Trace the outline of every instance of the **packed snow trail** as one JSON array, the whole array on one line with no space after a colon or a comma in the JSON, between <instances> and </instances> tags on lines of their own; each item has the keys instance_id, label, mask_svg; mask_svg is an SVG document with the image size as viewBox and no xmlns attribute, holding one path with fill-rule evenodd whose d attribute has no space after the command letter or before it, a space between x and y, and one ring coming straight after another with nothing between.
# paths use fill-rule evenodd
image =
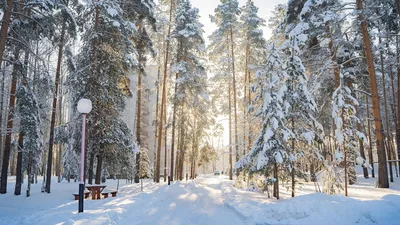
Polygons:
<instances>
[{"instance_id":1,"label":"packed snow trail","mask_svg":"<svg viewBox=\"0 0 400 225\"><path fill-rule=\"evenodd\" d=\"M221 189L221 185L217 178L211 179L200 179L199 180L179 183L169 186L164 186L147 198L145 196L136 202L138 211L134 212L137 216L133 217L129 215L125 218L120 218L119 224L158 224L163 225L167 224L186 225L196 224L203 225L209 225L213 224L224 225L235 225L244 224L243 219L232 210L223 204Z\"/></svg>"},{"instance_id":2,"label":"packed snow trail","mask_svg":"<svg viewBox=\"0 0 400 225\"><path fill-rule=\"evenodd\" d=\"M65 185L77 185L65 183L60 185L60 192L55 191L51 194L37 192L30 198L10 195L5 196L12 204L0 204L0 224L44 224L110 224L133 225L211 225L215 224L222 225L238 225L245 224L244 219L231 208L224 204L221 188L221 183L224 179L223 177L205 176L195 180L176 182L168 186L162 182L157 184L147 180L144 186L144 192L140 192L140 185L136 184L125 185L120 190L116 198L112 198L97 200L85 200L85 212L77 214L77 201L73 201L71 191Z\"/></svg>"}]
</instances>

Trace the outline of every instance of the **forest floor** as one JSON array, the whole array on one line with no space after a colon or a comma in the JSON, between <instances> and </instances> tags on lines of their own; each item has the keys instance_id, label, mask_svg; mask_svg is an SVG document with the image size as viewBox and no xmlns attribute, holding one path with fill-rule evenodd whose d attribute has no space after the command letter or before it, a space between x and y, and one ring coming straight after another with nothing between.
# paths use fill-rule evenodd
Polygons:
<instances>
[{"instance_id":1,"label":"forest floor","mask_svg":"<svg viewBox=\"0 0 400 225\"><path fill-rule=\"evenodd\" d=\"M94 200L85 200L85 213L77 213L78 201L74 201L72 194L78 190L78 183L72 182L52 182L52 194L41 193L41 184L33 184L31 197L25 198L26 182L23 187L21 196L13 196L15 177L9 179L8 193L0 196L0 224L103 224L111 224L188 225L192 224L205 225L221 225L252 224L265 225L270 224L291 225L327 225L332 224L348 225L357 224L400 225L400 178L396 178L390 189L382 189L374 188L374 179L365 179L359 176L357 185L349 186L349 198L342 196L330 196L315 192L314 183L305 183L297 192L298 197L290 198L290 192L281 187L281 200L268 199L266 194L251 192L234 188L226 176L201 175L194 181L175 182L169 186L163 182L156 184L149 180L144 180L144 189L141 193L139 184L126 184L125 180L120 180L118 196L106 199ZM107 180L107 188L116 190L117 180Z\"/></svg>"}]
</instances>

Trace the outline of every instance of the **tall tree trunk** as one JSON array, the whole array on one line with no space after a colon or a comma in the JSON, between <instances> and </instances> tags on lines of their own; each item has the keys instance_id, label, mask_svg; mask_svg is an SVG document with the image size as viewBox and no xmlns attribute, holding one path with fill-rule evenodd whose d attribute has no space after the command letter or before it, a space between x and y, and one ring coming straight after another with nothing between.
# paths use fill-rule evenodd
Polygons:
<instances>
[{"instance_id":1,"label":"tall tree trunk","mask_svg":"<svg viewBox=\"0 0 400 225\"><path fill-rule=\"evenodd\" d=\"M137 111L136 130L136 135L137 143L141 149L141 136L140 138L141 132L141 111L142 103L141 105L142 97L142 69L140 65L139 66L138 73L138 77L137 96ZM136 155L136 168L134 180L135 183L139 183L140 179L140 150ZM143 58L139 54L139 59ZM140 61L139 64L141 63Z\"/></svg>"},{"instance_id":2,"label":"tall tree trunk","mask_svg":"<svg viewBox=\"0 0 400 225\"><path fill-rule=\"evenodd\" d=\"M168 153L167 148L167 130L168 132L167 125L168 121L167 120L167 109L165 106L164 111L164 124L166 125L164 129L165 129L164 136L164 182L168 181L167 180L167 157Z\"/></svg>"},{"instance_id":3,"label":"tall tree trunk","mask_svg":"<svg viewBox=\"0 0 400 225\"><path fill-rule=\"evenodd\" d=\"M246 141L246 133L248 136L248 133L246 131L247 113L246 113L248 105L251 103L247 101L247 88L249 85L247 78L248 73L249 55L249 44L246 44L245 59L245 63L244 82L244 94L243 99L244 97L243 105L244 103L243 110L243 156L245 155L247 150ZM245 39L248 40L248 37Z\"/></svg>"},{"instance_id":4,"label":"tall tree trunk","mask_svg":"<svg viewBox=\"0 0 400 225\"><path fill-rule=\"evenodd\" d=\"M65 37L66 22L64 21L62 26L61 37L59 45L57 64L56 70L55 83L55 87L52 105L52 109L50 125L49 144L48 156L47 169L47 178L51 178L52 174L52 164L53 156L54 134L54 130L56 118L57 105L58 91L61 72L61 69L63 54L64 41ZM50 194L51 179L46 179L46 192Z\"/></svg>"},{"instance_id":5,"label":"tall tree trunk","mask_svg":"<svg viewBox=\"0 0 400 225\"><path fill-rule=\"evenodd\" d=\"M396 132L397 154L400 159L400 66L397 66L397 75L398 79L397 86L397 115ZM397 47L396 45L397 57L397 63L400 63L399 46L399 38L397 35L396 40ZM400 4L399 2L398 4ZM399 13L400 15L400 12ZM400 170L400 167L399 168Z\"/></svg>"},{"instance_id":6,"label":"tall tree trunk","mask_svg":"<svg viewBox=\"0 0 400 225\"><path fill-rule=\"evenodd\" d=\"M359 139L359 149L361 156L365 161L366 159L364 149L364 140L360 139ZM368 179L369 178L368 169L365 167L363 167L363 172L364 178ZM360 121L358 121L356 126L357 130L361 133L361 126ZM358 109L356 107L356 109L358 113Z\"/></svg>"},{"instance_id":7,"label":"tall tree trunk","mask_svg":"<svg viewBox=\"0 0 400 225\"><path fill-rule=\"evenodd\" d=\"M6 71L5 68L5 62L2 64L4 64L2 72L2 77L0 95L0 130L4 130L3 123L4 98L4 90L6 85L5 84ZM3 154L3 136L3 132L1 132L0 137L0 167L1 169ZM0 63L2 63L1 61ZM1 69L1 65L0 67Z\"/></svg>"},{"instance_id":8,"label":"tall tree trunk","mask_svg":"<svg viewBox=\"0 0 400 225\"><path fill-rule=\"evenodd\" d=\"M18 151L17 162L16 181L14 195L19 195L21 194L22 178L23 180L22 171L22 162L23 146L23 142L24 136L23 132L20 132L18 142L17 153ZM29 179L28 178L28 183L30 183Z\"/></svg>"},{"instance_id":9,"label":"tall tree trunk","mask_svg":"<svg viewBox=\"0 0 400 225\"><path fill-rule=\"evenodd\" d=\"M386 86L386 82L385 75L383 57L383 53L381 49L380 54L380 59L382 78L382 85L383 91L384 105L386 132L386 137L388 141L387 150L387 154L389 162L389 171L390 181L393 182L393 175L392 166L392 162L390 162L391 158L391 148L389 140L390 140L390 130L389 123L388 118L389 120L388 113L387 101ZM380 45L381 43L380 30L378 27L379 39L378 37L379 43Z\"/></svg>"},{"instance_id":10,"label":"tall tree trunk","mask_svg":"<svg viewBox=\"0 0 400 225\"><path fill-rule=\"evenodd\" d=\"M232 155L233 154L232 149L232 127L231 110L232 106L231 105L231 84L229 80L228 96L229 106L228 110L229 112L229 180L233 180L233 174Z\"/></svg>"},{"instance_id":11,"label":"tall tree trunk","mask_svg":"<svg viewBox=\"0 0 400 225\"><path fill-rule=\"evenodd\" d=\"M63 121L62 116L63 112L62 105L62 99L63 95L62 88L63 80L62 82L62 77L60 77L60 84L61 82L60 88L58 102L59 100L58 105L59 110L58 113L58 125L61 125ZM63 145L64 144L60 143L58 145L58 151L57 166L56 171L58 178L58 183L62 182L61 181L61 169L62 153L62 149Z\"/></svg>"},{"instance_id":12,"label":"tall tree trunk","mask_svg":"<svg viewBox=\"0 0 400 225\"><path fill-rule=\"evenodd\" d=\"M158 71L156 87L157 88L156 97L156 103L155 122L155 128L156 128L157 128L159 120L159 109L159 101L160 79L160 71L161 69L159 65L158 67ZM154 136L154 144L153 163L153 181L156 181L155 177L155 173L157 157L157 151L156 153L157 145L157 141L156 143L157 138L157 134L158 130L157 129L155 129Z\"/></svg>"},{"instance_id":13,"label":"tall tree trunk","mask_svg":"<svg viewBox=\"0 0 400 225\"><path fill-rule=\"evenodd\" d=\"M292 197L295 197L295 168L294 163L296 162L292 162L291 174L292 190L292 194L291 192ZM293 137L291 141L292 147L292 153L296 152L295 151L295 140ZM291 120L292 126L292 131L294 134L294 119L292 116Z\"/></svg>"},{"instance_id":14,"label":"tall tree trunk","mask_svg":"<svg viewBox=\"0 0 400 225\"><path fill-rule=\"evenodd\" d=\"M374 118L374 123L376 138L376 144L377 148L379 169L378 186L380 188L388 188L389 186L388 175L386 161L386 154L383 143L382 123L380 111L380 103L376 77L374 60L373 57L370 39L368 31L368 26L366 18L363 14L359 14L359 18L361 22L361 28L362 34L368 66L368 70L370 79L370 86L372 98L372 110ZM356 0L358 10L363 10L362 0Z\"/></svg>"},{"instance_id":15,"label":"tall tree trunk","mask_svg":"<svg viewBox=\"0 0 400 225\"><path fill-rule=\"evenodd\" d=\"M29 151L28 156L27 174L28 178L27 180L28 180L27 184L26 197L30 197L31 184L35 183L34 182L34 176L32 168L33 160L32 151Z\"/></svg>"},{"instance_id":16,"label":"tall tree trunk","mask_svg":"<svg viewBox=\"0 0 400 225\"><path fill-rule=\"evenodd\" d=\"M178 85L177 83L178 79L178 73L176 73L175 76L174 90L175 96L173 100L173 110L172 127L171 146L170 173L170 177L171 181L173 180L174 170L174 161L175 141L175 134L176 116L177 100L178 100L176 96L177 95ZM177 62L179 63L182 53L182 38L180 38L179 43L179 48L177 54Z\"/></svg>"},{"instance_id":17,"label":"tall tree trunk","mask_svg":"<svg viewBox=\"0 0 400 225\"><path fill-rule=\"evenodd\" d=\"M276 162L274 162L274 168L273 173L275 181L274 183L273 192L273 196L277 198L278 200L279 198L279 188L278 171L278 166Z\"/></svg>"},{"instance_id":18,"label":"tall tree trunk","mask_svg":"<svg viewBox=\"0 0 400 225\"><path fill-rule=\"evenodd\" d=\"M170 4L169 20L170 22L168 26L166 49L164 65L164 75L163 80L162 97L160 115L160 121L158 129L158 133L157 156L157 161L155 175L155 180L158 184L160 181L160 172L161 160L160 162L161 148L162 140L163 126L164 110L166 107L166 85L168 64L169 54L170 41L169 39L171 32L171 25L173 10L173 1L171 1Z\"/></svg>"},{"instance_id":19,"label":"tall tree trunk","mask_svg":"<svg viewBox=\"0 0 400 225\"><path fill-rule=\"evenodd\" d=\"M94 162L95 154L93 150L92 150L90 154L89 162L88 171L88 184L92 184L93 182L93 174Z\"/></svg>"},{"instance_id":20,"label":"tall tree trunk","mask_svg":"<svg viewBox=\"0 0 400 225\"><path fill-rule=\"evenodd\" d=\"M371 128L370 122L369 115L370 117L369 108L369 102L368 95L365 95L366 101L366 111L367 117L368 135L369 147L368 151L369 159L369 164L370 164L372 169L371 174L373 178L375 178L375 174L374 167L373 158L372 145Z\"/></svg>"},{"instance_id":21,"label":"tall tree trunk","mask_svg":"<svg viewBox=\"0 0 400 225\"><path fill-rule=\"evenodd\" d=\"M14 64L14 66L12 74L12 78L10 94L9 101L9 107L7 121L7 132L5 140L5 144L3 158L2 168L1 173L0 190L0 194L5 194L7 191L7 178L8 174L9 160L11 149L11 143L13 124L14 119L15 103L15 99L17 80L17 74L20 69L21 65L20 66L19 59L20 49L16 49L14 55L14 59L17 63L18 64Z\"/></svg>"},{"instance_id":22,"label":"tall tree trunk","mask_svg":"<svg viewBox=\"0 0 400 225\"><path fill-rule=\"evenodd\" d=\"M6 3L7 1L5 8L2 20L2 24L0 30L0 67L3 60L4 53L6 45L6 41L8 32L9 25L11 21L11 18L13 10L14 1L12 0L7 0Z\"/></svg>"},{"instance_id":23,"label":"tall tree trunk","mask_svg":"<svg viewBox=\"0 0 400 225\"><path fill-rule=\"evenodd\" d=\"M101 149L99 153L97 156L97 165L96 169L95 184L100 184L101 180L101 176L103 160L103 154ZM100 147L103 148L103 146Z\"/></svg>"},{"instance_id":24,"label":"tall tree trunk","mask_svg":"<svg viewBox=\"0 0 400 225\"><path fill-rule=\"evenodd\" d=\"M230 37L231 51L232 61L232 65L233 85L233 101L234 113L235 133L235 145L236 161L240 160L239 159L239 155L238 136L238 132L237 113L237 106L236 102L237 98L236 91L236 86L235 67L235 61L234 48L233 33L233 29L231 26L230 31Z\"/></svg>"},{"instance_id":25,"label":"tall tree trunk","mask_svg":"<svg viewBox=\"0 0 400 225\"><path fill-rule=\"evenodd\" d=\"M393 71L391 66L389 72L391 84L391 92L392 98L391 105L391 109L393 117L395 133L396 137L397 135L397 117L396 106L395 99L396 101L395 92L393 76ZM398 155L398 150L396 155L395 146L393 142L393 146L391 143L392 149L392 151L394 155L394 159L399 158ZM396 166L400 163L398 162L394 164ZM397 168L396 171L396 177L398 173L398 172ZM394 138L393 136L393 141L395 141ZM397 142L397 137L396 140Z\"/></svg>"}]
</instances>

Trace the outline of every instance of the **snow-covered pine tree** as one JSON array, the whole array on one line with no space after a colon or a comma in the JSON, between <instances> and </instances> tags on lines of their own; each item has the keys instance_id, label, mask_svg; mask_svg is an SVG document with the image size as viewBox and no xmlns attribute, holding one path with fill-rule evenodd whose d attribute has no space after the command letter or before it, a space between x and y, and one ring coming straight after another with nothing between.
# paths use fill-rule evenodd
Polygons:
<instances>
[{"instance_id":1,"label":"snow-covered pine tree","mask_svg":"<svg viewBox=\"0 0 400 225\"><path fill-rule=\"evenodd\" d=\"M148 150L145 148L140 148L140 153L141 151L140 158L141 156L140 163L141 163L140 168L140 178L143 179L147 179L152 178L153 175L148 154Z\"/></svg>"},{"instance_id":2,"label":"snow-covered pine tree","mask_svg":"<svg viewBox=\"0 0 400 225\"><path fill-rule=\"evenodd\" d=\"M287 88L282 82L289 77L284 70L284 64L281 62L279 50L272 44L268 49L269 54L264 69L257 72L257 82L254 87L256 94L252 104L256 106L255 116L261 118L262 122L261 132L259 134L250 151L235 164L235 170L248 169L253 172L259 172L267 177L274 177L274 197L279 198L279 190L278 167L286 162L289 158L288 149L285 143L291 138L295 138L291 130L287 125L286 113L289 106L284 99Z\"/></svg>"},{"instance_id":3,"label":"snow-covered pine tree","mask_svg":"<svg viewBox=\"0 0 400 225\"><path fill-rule=\"evenodd\" d=\"M33 175L33 168L35 168L39 165L42 148L42 136L40 115L38 102L34 93L31 86L33 82L28 82L26 76L22 79L24 80L18 87L16 95L17 99L16 103L17 107L16 109L17 113L20 120L20 135L23 135L23 147L22 151L26 162L24 167L27 169L28 179L28 187L26 192L26 196L29 197L30 195L30 185ZM19 190L21 187L19 185Z\"/></svg>"},{"instance_id":4,"label":"snow-covered pine tree","mask_svg":"<svg viewBox=\"0 0 400 225\"><path fill-rule=\"evenodd\" d=\"M262 60L265 60L265 56L266 54L265 49L266 41L263 36L263 31L260 29L265 26L265 20L258 16L258 9L252 0L248 0L245 5L241 9L241 14L240 18L241 22L241 29L244 33L243 44L245 50L244 81L243 113L243 120L244 127L242 132L243 134L243 155L249 150L251 143L252 139L252 131L257 129L255 126L250 127L251 121L250 114L246 113L247 109L250 104L251 98L250 83L251 85L252 75L257 69L261 63Z\"/></svg>"},{"instance_id":5,"label":"snow-covered pine tree","mask_svg":"<svg viewBox=\"0 0 400 225\"><path fill-rule=\"evenodd\" d=\"M305 69L300 56L300 48L304 43L304 34L295 34L291 32L289 35L289 39L283 44L282 49L287 55L285 70L288 78L285 81L286 90L284 98L287 113L287 126L291 128L294 136L292 136L290 141L287 145L289 152L288 160L286 163L286 168L291 175L292 189L292 198L295 194L295 176L305 178L305 175L297 166L299 158L315 158L319 160L323 159L322 155L319 153L318 148L315 142L322 142L323 128L321 124L317 122L314 116L317 110L317 106L307 87L307 77Z\"/></svg>"},{"instance_id":6,"label":"snow-covered pine tree","mask_svg":"<svg viewBox=\"0 0 400 225\"><path fill-rule=\"evenodd\" d=\"M170 162L171 179L173 179L175 142L175 130L177 117L176 116L178 107L185 108L188 110L197 106L200 106L199 101L207 95L206 86L206 73L203 60L201 58L205 53L205 47L204 43L202 25L199 21L199 11L197 8L193 8L189 0L181 0L177 6L175 13L175 21L171 35L177 42L176 58L173 60L177 62L172 65L172 73L175 73L175 82L174 86L175 92L172 102L173 102L172 137L171 152L171 164ZM180 118L180 120L185 120L184 118Z\"/></svg>"},{"instance_id":7,"label":"snow-covered pine tree","mask_svg":"<svg viewBox=\"0 0 400 225\"><path fill-rule=\"evenodd\" d=\"M332 100L333 98L332 107L333 105L332 114L335 124L335 135L337 143L337 149L333 154L333 158L331 162L325 161L326 170L325 175L323 178L323 191L328 194L334 194L343 189L343 182L342 178L344 177L344 186L345 196L347 196L347 186L349 174L348 171L348 166L349 162L353 162L366 167L365 161L360 155L358 147L359 138L360 139L366 140L366 137L356 129L356 125L358 122L355 105L356 107L359 103L352 95L350 88L345 83L345 79L348 78L348 74L344 74L340 73L340 85L337 90L333 93ZM338 167L343 164L344 168L344 176Z\"/></svg>"},{"instance_id":8,"label":"snow-covered pine tree","mask_svg":"<svg viewBox=\"0 0 400 225\"><path fill-rule=\"evenodd\" d=\"M14 7L11 7L17 15L13 19L8 37L10 41L8 42L10 53L13 57L12 61L13 65L12 79L9 98L9 109L7 121L7 134L5 140L5 144L1 174L0 193L6 193L7 189L7 179L12 137L12 133L14 126L15 100L17 88L17 83L22 82L27 82L29 74L28 67L30 67L30 60L32 56L43 65L43 61L36 55L32 54L33 50L32 45L33 41L40 41L41 39L50 38L54 30L54 25L51 21L54 8L53 2L45 0L43 1L36 1L34 0L21 2ZM34 108L30 113L32 118L37 116ZM17 163L22 168L22 157L19 157ZM43 78L48 75L45 71L42 76L33 76L35 79L39 77ZM38 137L30 135L28 138L36 138ZM39 140L29 140L33 143ZM48 92L46 88L43 92L44 93ZM32 93L31 98L35 95ZM25 80L21 81L23 77Z\"/></svg>"},{"instance_id":9,"label":"snow-covered pine tree","mask_svg":"<svg viewBox=\"0 0 400 225\"><path fill-rule=\"evenodd\" d=\"M55 13L54 18L57 22L54 24L61 24L61 27L57 27L60 32L55 35L53 40L58 47L57 62L56 69L56 73L54 83L55 83L54 88L51 114L50 121L50 129L48 151L47 177L51 177L52 173L52 167L54 139L54 129L56 121L57 104L59 92L59 88L62 84L60 79L61 73L61 67L63 62L64 48L66 43L75 37L76 33L77 26L75 20L76 15L72 9L76 8L77 2L72 0L73 7L70 6L70 1L68 0L66 1L56 1L56 9ZM46 182L46 192L50 193L51 180L49 178Z\"/></svg>"},{"instance_id":10,"label":"snow-covered pine tree","mask_svg":"<svg viewBox=\"0 0 400 225\"><path fill-rule=\"evenodd\" d=\"M126 124L119 118L125 106L126 98L129 94L125 89L120 87L120 82L126 79L127 75L134 70L137 62L135 37L140 37L136 25L139 19L149 19L152 11L152 0L123 5L123 2L108 1L96 2L89 2L82 15L84 32L82 36L82 48L71 67L67 82L70 90L70 100L75 113L76 104L79 99L85 97L93 101L93 109L88 118L88 143L89 169L93 168L95 158L99 159L97 163L96 184L100 182L100 175L103 159L107 162L113 160L117 155L121 157L123 161L127 161L130 152L136 149L131 141L133 136ZM80 149L76 145L74 149Z\"/></svg>"}]
</instances>

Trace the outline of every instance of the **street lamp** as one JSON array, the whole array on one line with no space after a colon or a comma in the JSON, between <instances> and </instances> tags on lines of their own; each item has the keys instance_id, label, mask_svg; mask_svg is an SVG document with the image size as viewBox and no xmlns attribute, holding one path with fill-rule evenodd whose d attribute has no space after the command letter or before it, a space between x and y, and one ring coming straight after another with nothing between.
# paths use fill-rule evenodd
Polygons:
<instances>
[{"instance_id":1,"label":"street lamp","mask_svg":"<svg viewBox=\"0 0 400 225\"><path fill-rule=\"evenodd\" d=\"M78 101L77 108L78 112L82 114L82 129L81 148L81 152L80 173L79 194L79 200L78 213L83 212L84 204L84 166L85 138L85 132L86 114L90 113L92 109L92 102L88 99L83 98Z\"/></svg>"}]
</instances>

